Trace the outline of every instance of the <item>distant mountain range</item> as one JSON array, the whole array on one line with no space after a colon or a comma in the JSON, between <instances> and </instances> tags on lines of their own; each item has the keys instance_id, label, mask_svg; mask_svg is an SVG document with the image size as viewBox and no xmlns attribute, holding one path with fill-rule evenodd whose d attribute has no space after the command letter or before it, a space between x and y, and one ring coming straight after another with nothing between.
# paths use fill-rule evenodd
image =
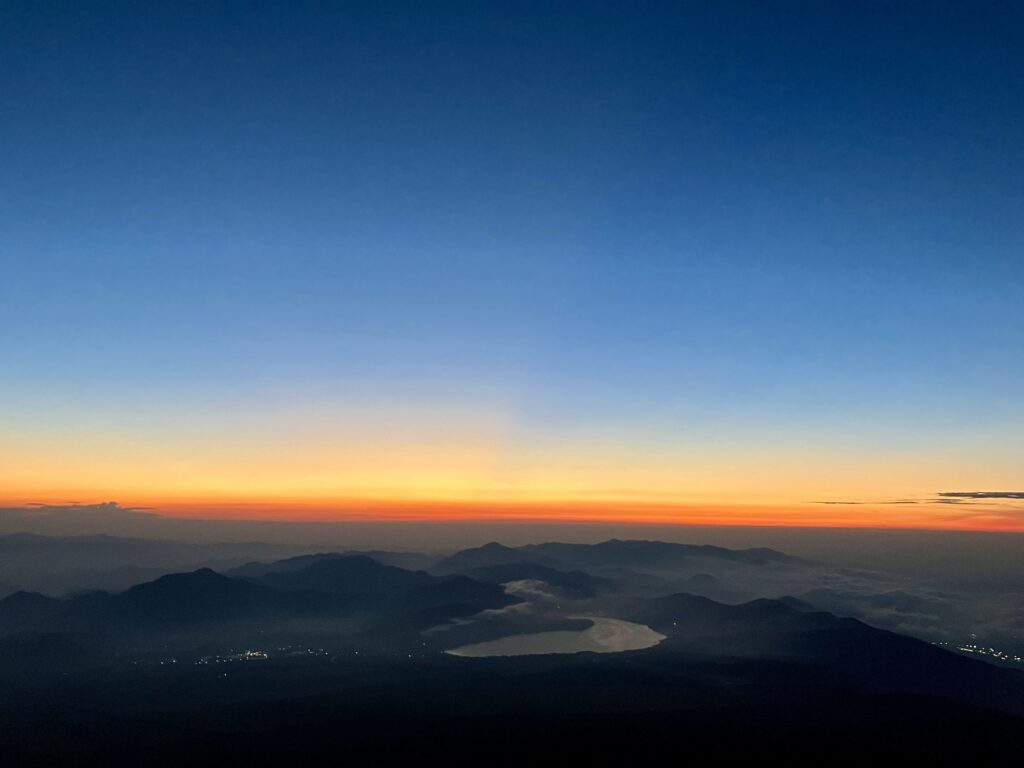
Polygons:
<instances>
[{"instance_id":1,"label":"distant mountain range","mask_svg":"<svg viewBox=\"0 0 1024 768\"><path fill-rule=\"evenodd\" d=\"M525 728L533 744L566 746L564 733L582 740L581 753L596 765L608 757L600 745L611 739L622 762L630 755L662 755L684 744L699 756L745 753L751 733L773 754L819 756L839 742L856 747L865 738L872 754L890 754L894 743L907 755L993 756L1014 751L1024 719L1024 673L958 655L921 641L819 610L800 598L761 599L731 604L691 594L661 592L671 581L717 588L719 574L788 574L814 565L777 552L614 540L593 545L549 544L513 548L494 543L428 561L428 570L386 564L393 553L306 553L282 559L167 574L121 591L96 591L60 598L20 591L0 600L0 688L11 693L0 699L0 756L10 744L29 756L80 755L84 745L102 755L104 732L131 732L141 752L172 756L167 747L187 743L233 755L241 740L273 751L283 743L307 745L318 756L356 753L373 763L375 748L393 738L396 721L410 728L409 752L437 761L459 734L480 735L479 749L496 749L490 738L515 743L503 756L526 755L514 739ZM443 653L456 647L518 634L585 632L591 616L645 624L666 639L644 650L502 658L456 658ZM646 739L634 751L622 723Z\"/></svg>"},{"instance_id":2,"label":"distant mountain range","mask_svg":"<svg viewBox=\"0 0 1024 768\"><path fill-rule=\"evenodd\" d=\"M256 559L277 560L309 549L262 543L199 544L167 540L130 538L101 535L58 537L19 533L0 536L0 596L21 589L57 595L79 591L99 589L117 591L154 579L161 575L204 567L227 569Z\"/></svg>"},{"instance_id":3,"label":"distant mountain range","mask_svg":"<svg viewBox=\"0 0 1024 768\"><path fill-rule=\"evenodd\" d=\"M415 647L437 653L445 648L446 633L422 635L431 627L458 626L460 638L474 637L474 616L498 615L521 599L505 592L504 584L527 581L560 591L573 604L647 625L669 639L645 653L653 658L746 658L816 665L843 679L882 690L950 696L977 704L1024 714L1024 674L996 668L848 618L839 618L792 598L729 605L686 593L625 602L616 596L613 581L581 570L561 570L552 564L614 570L623 567L656 568L686 560L715 559L744 563L788 563L792 559L771 550L731 550L615 540L595 545L547 544L513 549L494 544L457 553L436 563L431 573L382 564L370 556L324 553L240 566L223 575L207 568L163 576L118 593L94 592L61 600L21 591L0 601L0 650L4 655L1 672L24 672L18 660L28 647L36 660L42 648L53 647L59 668L68 657L100 664L160 648L178 655L197 649L294 642L396 655ZM524 602L513 616L531 616L532 605ZM503 624L481 622L481 632L499 631ZM49 638L45 643L26 643L30 637Z\"/></svg>"},{"instance_id":4,"label":"distant mountain range","mask_svg":"<svg viewBox=\"0 0 1024 768\"><path fill-rule=\"evenodd\" d=\"M366 556L334 556L283 562L252 578L222 575L206 568L191 572L167 575L119 593L94 592L62 600L20 591L0 601L0 640L27 633L72 636L97 648L120 652L129 647L156 647L171 637L178 650L211 642L250 644L266 636L300 638L362 633L371 628L380 634L382 649L397 634L414 634L428 626L491 609L498 609L515 602L500 586L460 576L435 576L384 565Z\"/></svg>"},{"instance_id":5,"label":"distant mountain range","mask_svg":"<svg viewBox=\"0 0 1024 768\"><path fill-rule=\"evenodd\" d=\"M530 563L562 569L593 568L605 569L628 568L648 570L672 567L701 560L713 560L750 565L779 564L799 564L809 562L768 548L736 550L708 545L690 545L653 541L612 539L598 544L545 543L512 548L493 542L479 547L462 550L435 563L430 569L437 573L463 572L480 567Z\"/></svg>"},{"instance_id":6,"label":"distant mountain range","mask_svg":"<svg viewBox=\"0 0 1024 768\"><path fill-rule=\"evenodd\" d=\"M578 630L581 615L601 615L643 623L668 637L652 654L795 660L826 667L849 678L906 691L936 693L1017 710L1014 670L995 670L907 637L818 610L820 594L835 597L837 590L818 587L771 599L748 600L708 599L708 595L728 594L737 582L832 584L838 578L859 579L860 575L821 570L821 565L767 548L736 550L713 546L615 539L595 544L551 543L511 547L494 542L442 557L396 552L311 552L283 558L238 562L239 544L220 548L102 537L54 540L38 536L0 536L0 552L18 552L12 560L17 568L35 560L37 569L62 552L77 553L63 562L93 566L127 551L142 577L148 557L161 556L165 562L216 553L228 557L219 568L186 568L119 590L95 590L60 598L20 590L0 601L0 671L25 673L24 653L37 657L50 647L56 660L35 663L34 669L103 664L164 648L179 654L246 646L303 645L380 654L435 654L452 647L525 632ZM920 598L901 590L879 591L872 605L921 607ZM0 569L16 570L8 560ZM28 638L48 638L32 645Z\"/></svg>"},{"instance_id":7,"label":"distant mountain range","mask_svg":"<svg viewBox=\"0 0 1024 768\"><path fill-rule=\"evenodd\" d=\"M298 570L313 562L356 554L369 557L382 564L440 575L465 574L491 583L498 579L541 578L554 586L586 594L609 590L616 582L655 583L666 573L682 567L697 568L702 562L714 567L799 566L808 562L768 549L733 550L706 545L667 544L662 542L612 540L593 545L552 543L512 547L492 543L443 556L406 552L374 551L311 552L305 548L255 543L201 544L105 536L51 537L32 534L0 535L0 597L18 590L43 592L54 596L83 591L120 591L167 574L207 567L236 577L255 578L277 571ZM517 576L512 571L483 569L506 568L512 565L529 567Z\"/></svg>"}]
</instances>

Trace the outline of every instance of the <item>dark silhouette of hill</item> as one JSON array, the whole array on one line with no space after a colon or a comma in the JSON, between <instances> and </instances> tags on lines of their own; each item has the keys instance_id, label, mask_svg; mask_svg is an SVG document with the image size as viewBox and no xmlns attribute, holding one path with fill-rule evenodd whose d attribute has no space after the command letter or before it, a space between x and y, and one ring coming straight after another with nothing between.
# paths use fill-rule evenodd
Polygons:
<instances>
[{"instance_id":1,"label":"dark silhouette of hill","mask_svg":"<svg viewBox=\"0 0 1024 768\"><path fill-rule=\"evenodd\" d=\"M12 585L13 590L37 591L57 595L86 590L108 589L118 591L169 573L209 567L219 570L232 568L255 559L278 559L294 553L300 548L254 542L246 543L200 544L169 540L143 539L102 535L76 536L48 536L24 533L0 535L0 583Z\"/></svg>"},{"instance_id":2,"label":"dark silhouette of hill","mask_svg":"<svg viewBox=\"0 0 1024 768\"><path fill-rule=\"evenodd\" d=\"M530 579L541 581L577 599L593 597L602 592L611 590L615 585L607 579L594 576L579 570L563 571L533 562L483 566L467 570L464 574L481 581L498 584Z\"/></svg>"},{"instance_id":3,"label":"dark silhouette of hill","mask_svg":"<svg viewBox=\"0 0 1024 768\"><path fill-rule=\"evenodd\" d=\"M232 578L207 569L165 576L119 593L93 592L65 600L21 592L0 601L0 637L26 633L71 633L99 639L113 649L143 634L156 643L164 632L183 644L182 632L200 632L193 637L206 642L215 637L240 640L275 631L301 631L302 622L339 620L357 617L372 621L381 636L415 632L427 626L516 602L499 586L462 576L440 577L383 565L366 556L343 556L317 559L298 569L273 572L255 579Z\"/></svg>"},{"instance_id":4,"label":"dark silhouette of hill","mask_svg":"<svg viewBox=\"0 0 1024 768\"><path fill-rule=\"evenodd\" d=\"M1024 673L995 667L984 662L960 656L919 640L876 628L851 618L841 618L826 612L796 608L780 600L761 599L738 605L727 605L693 595L679 594L643 602L629 617L668 636L657 651L663 652L766 659L794 659L821 665L861 685L890 692L945 696L1024 715Z\"/></svg>"},{"instance_id":5,"label":"dark silhouette of hill","mask_svg":"<svg viewBox=\"0 0 1024 768\"><path fill-rule=\"evenodd\" d=\"M64 603L60 600L29 592L19 591L0 601L0 627L6 628L8 632L13 632L27 630L37 627L60 614L64 607Z\"/></svg>"},{"instance_id":6,"label":"dark silhouette of hill","mask_svg":"<svg viewBox=\"0 0 1024 768\"><path fill-rule=\"evenodd\" d=\"M778 601L796 610L810 612L821 610L801 599L787 595L778 598Z\"/></svg>"},{"instance_id":7,"label":"dark silhouette of hill","mask_svg":"<svg viewBox=\"0 0 1024 768\"><path fill-rule=\"evenodd\" d=\"M335 607L326 599L310 601L308 595L296 600L286 599L268 587L224 576L209 569L200 569L193 572L167 575L119 593L94 592L63 600L49 599L44 610L37 611L36 621L27 629L50 632L73 632L106 638L108 642L141 634L173 633L184 630L307 615L311 612L329 614ZM2 619L12 598L0 601L0 634L11 634L15 627Z\"/></svg>"},{"instance_id":8,"label":"dark silhouette of hill","mask_svg":"<svg viewBox=\"0 0 1024 768\"><path fill-rule=\"evenodd\" d=\"M439 574L464 573L474 569L486 567L537 562L548 565L547 558L531 556L523 552L518 548L507 547L496 542L491 542L482 546L462 550L442 559L430 568L431 572Z\"/></svg>"},{"instance_id":9,"label":"dark silhouette of hill","mask_svg":"<svg viewBox=\"0 0 1024 768\"><path fill-rule=\"evenodd\" d=\"M319 561L339 558L344 556L340 553L316 553L266 562L252 562L224 571L225 576L255 579L271 574L301 570Z\"/></svg>"},{"instance_id":10,"label":"dark silhouette of hill","mask_svg":"<svg viewBox=\"0 0 1024 768\"><path fill-rule=\"evenodd\" d=\"M112 615L119 619L157 627L172 624L206 623L228 619L269 613L285 604L273 592L265 587L220 575L207 567L190 573L168 575L151 582L135 586L125 592L112 595L107 602Z\"/></svg>"},{"instance_id":11,"label":"dark silhouette of hill","mask_svg":"<svg viewBox=\"0 0 1024 768\"><path fill-rule=\"evenodd\" d=\"M275 570L255 579L257 583L287 591L312 591L369 597L390 597L425 585L435 579L424 572L410 571L382 564L368 557L360 555L345 556L315 556L306 563L298 563L299 567Z\"/></svg>"},{"instance_id":12,"label":"dark silhouette of hill","mask_svg":"<svg viewBox=\"0 0 1024 768\"><path fill-rule=\"evenodd\" d=\"M709 545L689 545L656 541L613 539L596 544L549 543L523 546L517 550L520 554L540 556L546 561L552 561L578 568L598 567L603 568L648 568L671 567L697 559L713 559L749 565L792 564L808 562L768 548L758 548L737 550Z\"/></svg>"},{"instance_id":13,"label":"dark silhouette of hill","mask_svg":"<svg viewBox=\"0 0 1024 768\"><path fill-rule=\"evenodd\" d=\"M736 550L708 545L688 545L652 541L613 539L596 544L553 543L508 547L494 542L478 547L459 551L435 563L430 569L433 573L487 574L482 569L515 566L543 567L555 572L590 572L612 578L616 581L636 583L643 581L642 571L661 571L690 566L708 560L745 566L788 565L805 564L809 562L766 548Z\"/></svg>"},{"instance_id":14,"label":"dark silhouette of hill","mask_svg":"<svg viewBox=\"0 0 1024 768\"><path fill-rule=\"evenodd\" d=\"M220 667L190 666L116 672L17 691L17 695L0 697L0 753L13 765L181 765L222 765L227 761L274 766L297 759L319 763L343 759L373 765L528 765L541 753L548 759L599 766L659 764L678 756L711 764L756 759L794 765L1011 765L1024 746L1024 719L940 697L895 695L868 691L812 665L786 661L740 663L686 660L675 656L622 656L485 660L438 659L419 663L387 659L362 659L322 665L298 662L235 665L226 676Z\"/></svg>"},{"instance_id":15,"label":"dark silhouette of hill","mask_svg":"<svg viewBox=\"0 0 1024 768\"><path fill-rule=\"evenodd\" d=\"M273 573L300 570L318 561L350 557L367 557L381 564L409 570L420 570L436 561L436 558L417 553L374 551L362 552L330 552L309 554L271 561L254 561L224 571L225 575L244 578L257 578Z\"/></svg>"},{"instance_id":16,"label":"dark silhouette of hill","mask_svg":"<svg viewBox=\"0 0 1024 768\"><path fill-rule=\"evenodd\" d=\"M498 585L462 576L434 576L421 571L411 571L383 564L365 555L318 557L305 567L271 572L253 581L280 591L328 594L344 598L350 606L377 608L391 607L423 622L439 623L450 618L470 615L489 608L499 608L516 601Z\"/></svg>"}]
</instances>

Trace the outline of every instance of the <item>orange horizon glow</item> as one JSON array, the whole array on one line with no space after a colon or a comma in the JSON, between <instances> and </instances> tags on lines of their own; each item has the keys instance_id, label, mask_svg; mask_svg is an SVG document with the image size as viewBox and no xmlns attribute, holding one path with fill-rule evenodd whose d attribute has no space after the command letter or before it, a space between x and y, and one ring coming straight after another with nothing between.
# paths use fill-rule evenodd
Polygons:
<instances>
[{"instance_id":1,"label":"orange horizon glow","mask_svg":"<svg viewBox=\"0 0 1024 768\"><path fill-rule=\"evenodd\" d=\"M534 433L517 425L515 414L499 416L500 408L411 406L395 410L384 404L279 406L269 403L195 413L120 409L106 423L86 415L56 418L45 430L30 421L0 436L0 498L9 506L116 500L125 508L147 509L167 518L284 521L479 521L1014 531L1024 531L1024 502L941 500L935 494L942 490L1018 487L1019 467L1003 443L988 437L986 450L964 439L959 452L918 450L916 444L846 443L835 437L711 432L680 439L654 439L626 428Z\"/></svg>"},{"instance_id":2,"label":"orange horizon glow","mask_svg":"<svg viewBox=\"0 0 1024 768\"><path fill-rule=\"evenodd\" d=\"M536 501L385 498L324 498L220 499L128 497L118 506L170 519L283 522L494 522L728 526L1024 532L1024 509L1001 504L943 503L918 502L900 505L899 514L894 514L891 505L866 502L854 504L811 502L796 504L679 503L620 499L612 500L558 499ZM94 502L68 501L68 496L33 495L0 502L5 507L89 506Z\"/></svg>"}]
</instances>

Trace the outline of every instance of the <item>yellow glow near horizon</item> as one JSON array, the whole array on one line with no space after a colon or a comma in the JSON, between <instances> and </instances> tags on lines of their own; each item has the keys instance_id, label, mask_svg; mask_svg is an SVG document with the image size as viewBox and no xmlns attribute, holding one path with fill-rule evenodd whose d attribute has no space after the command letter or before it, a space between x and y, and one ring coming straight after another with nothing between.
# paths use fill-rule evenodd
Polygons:
<instances>
[{"instance_id":1,"label":"yellow glow near horizon","mask_svg":"<svg viewBox=\"0 0 1024 768\"><path fill-rule=\"evenodd\" d=\"M733 523L741 524L1007 528L1020 526L1021 512L988 504L984 509L952 504L882 504L903 499L923 500L945 489L998 487L1018 469L1009 462L1012 452L997 450L987 457L977 444L965 445L962 454L920 452L917 445L863 448L763 435L697 434L684 441L612 429L602 432L524 430L503 408L473 403L422 408L366 404L361 408L335 409L316 402L302 409L228 408L182 419L170 408L155 422L144 411L118 410L105 424L95 415L58 414L50 424L17 424L0 437L0 497L8 503L116 500L127 506L151 506L175 515L317 519L358 516L385 519L545 519ZM820 504L852 500L876 504Z\"/></svg>"}]
</instances>

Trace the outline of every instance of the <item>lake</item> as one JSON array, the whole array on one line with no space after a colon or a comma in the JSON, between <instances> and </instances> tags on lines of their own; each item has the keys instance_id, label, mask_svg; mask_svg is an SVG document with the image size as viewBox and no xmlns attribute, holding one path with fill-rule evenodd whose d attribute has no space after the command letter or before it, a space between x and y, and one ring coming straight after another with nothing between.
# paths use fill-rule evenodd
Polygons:
<instances>
[{"instance_id":1,"label":"lake","mask_svg":"<svg viewBox=\"0 0 1024 768\"><path fill-rule=\"evenodd\" d=\"M580 616L572 617L592 621L592 626L584 630L574 631L552 631L514 635L490 641L467 645L446 651L450 655L466 657L488 657L578 653L582 652L611 653L650 648L664 640L665 636L644 625L618 619Z\"/></svg>"}]
</instances>

